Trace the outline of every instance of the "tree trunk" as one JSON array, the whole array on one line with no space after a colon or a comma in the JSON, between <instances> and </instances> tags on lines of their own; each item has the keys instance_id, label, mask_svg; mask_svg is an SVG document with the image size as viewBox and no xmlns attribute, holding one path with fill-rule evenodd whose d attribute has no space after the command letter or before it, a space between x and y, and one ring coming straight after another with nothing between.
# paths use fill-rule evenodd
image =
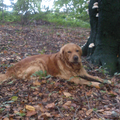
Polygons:
<instances>
[{"instance_id":1,"label":"tree trunk","mask_svg":"<svg viewBox=\"0 0 120 120\"><path fill-rule=\"evenodd\" d=\"M98 65L102 66L108 70L111 75L112 75L116 72L120 72L120 0L90 0L89 7L89 11L91 30L90 37L87 42L82 48L83 52L83 56L89 56L89 57L93 64L94 63ZM97 4L98 1L98 8L94 6ZM97 18L96 15L98 12L99 16ZM94 43L94 47L93 44L90 43Z\"/></svg>"},{"instance_id":2,"label":"tree trunk","mask_svg":"<svg viewBox=\"0 0 120 120\"><path fill-rule=\"evenodd\" d=\"M4 23L4 5L3 0L2 1L2 20Z\"/></svg>"}]
</instances>

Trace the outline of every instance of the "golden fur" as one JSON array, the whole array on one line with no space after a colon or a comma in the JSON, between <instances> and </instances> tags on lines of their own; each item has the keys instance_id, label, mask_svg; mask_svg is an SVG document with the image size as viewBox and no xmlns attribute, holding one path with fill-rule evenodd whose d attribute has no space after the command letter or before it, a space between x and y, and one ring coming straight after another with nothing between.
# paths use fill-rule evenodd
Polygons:
<instances>
[{"instance_id":1,"label":"golden fur","mask_svg":"<svg viewBox=\"0 0 120 120\"><path fill-rule=\"evenodd\" d=\"M43 71L47 71L47 74L49 74L55 77L57 77L68 80L77 84L84 84L91 85L97 87L99 87L99 84L102 82L104 82L101 78L94 76L89 75L83 67L82 65L81 58L82 51L80 47L77 45L72 43L68 43L62 47L58 53L47 55L37 55L29 57L26 58L17 63L13 66L7 69L6 74L1 74L0 77L0 81L2 81L11 77L19 78L24 79L30 79L32 74L36 72L41 70ZM92 79L97 81L90 81L86 80L86 78L91 80Z\"/></svg>"}]
</instances>

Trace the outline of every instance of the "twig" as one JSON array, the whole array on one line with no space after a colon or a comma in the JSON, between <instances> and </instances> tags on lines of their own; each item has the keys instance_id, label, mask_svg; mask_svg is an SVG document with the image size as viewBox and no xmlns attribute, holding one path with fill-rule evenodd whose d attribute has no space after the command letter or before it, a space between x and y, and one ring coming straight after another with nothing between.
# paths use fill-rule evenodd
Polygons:
<instances>
[{"instance_id":1,"label":"twig","mask_svg":"<svg viewBox=\"0 0 120 120\"><path fill-rule=\"evenodd\" d=\"M89 68L93 70L93 66L86 61L85 58L82 57L82 58L87 65L88 63L88 66L91 67Z\"/></svg>"},{"instance_id":2,"label":"twig","mask_svg":"<svg viewBox=\"0 0 120 120\"><path fill-rule=\"evenodd\" d=\"M27 42L25 40L23 45L18 45L21 46L22 46L22 47L26 45Z\"/></svg>"},{"instance_id":3,"label":"twig","mask_svg":"<svg viewBox=\"0 0 120 120\"><path fill-rule=\"evenodd\" d=\"M119 110L120 108L120 99L117 95L116 99L118 106L119 104Z\"/></svg>"},{"instance_id":4,"label":"twig","mask_svg":"<svg viewBox=\"0 0 120 120\"><path fill-rule=\"evenodd\" d=\"M0 50L1 51L4 47L1 47Z\"/></svg>"},{"instance_id":5,"label":"twig","mask_svg":"<svg viewBox=\"0 0 120 120\"><path fill-rule=\"evenodd\" d=\"M89 100L85 92L85 96L87 100L88 104L88 108L91 109L90 107ZM91 112L93 112L100 118L103 120L104 120L97 112L93 111Z\"/></svg>"},{"instance_id":6,"label":"twig","mask_svg":"<svg viewBox=\"0 0 120 120\"><path fill-rule=\"evenodd\" d=\"M88 108L91 109L90 106L88 98L85 92L85 96L87 100L88 104Z\"/></svg>"},{"instance_id":7,"label":"twig","mask_svg":"<svg viewBox=\"0 0 120 120\"><path fill-rule=\"evenodd\" d=\"M80 105L75 111L75 113L73 117L73 120L75 120L75 118L76 114L80 107Z\"/></svg>"},{"instance_id":8,"label":"twig","mask_svg":"<svg viewBox=\"0 0 120 120\"><path fill-rule=\"evenodd\" d=\"M63 116L64 118L64 116L57 105L55 104L62 118Z\"/></svg>"},{"instance_id":9,"label":"twig","mask_svg":"<svg viewBox=\"0 0 120 120\"><path fill-rule=\"evenodd\" d=\"M7 45L3 44L0 43L0 47L1 45L0 50L0 51Z\"/></svg>"}]
</instances>

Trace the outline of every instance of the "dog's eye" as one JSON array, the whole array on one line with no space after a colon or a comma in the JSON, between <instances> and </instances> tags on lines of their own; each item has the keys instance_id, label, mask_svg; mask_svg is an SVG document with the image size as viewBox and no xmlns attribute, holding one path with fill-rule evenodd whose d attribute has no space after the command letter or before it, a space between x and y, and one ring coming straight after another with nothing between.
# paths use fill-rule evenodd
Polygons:
<instances>
[{"instance_id":1,"label":"dog's eye","mask_svg":"<svg viewBox=\"0 0 120 120\"><path fill-rule=\"evenodd\" d=\"M79 50L76 50L76 52L79 52Z\"/></svg>"},{"instance_id":2,"label":"dog's eye","mask_svg":"<svg viewBox=\"0 0 120 120\"><path fill-rule=\"evenodd\" d=\"M68 51L68 53L71 53L71 51Z\"/></svg>"}]
</instances>

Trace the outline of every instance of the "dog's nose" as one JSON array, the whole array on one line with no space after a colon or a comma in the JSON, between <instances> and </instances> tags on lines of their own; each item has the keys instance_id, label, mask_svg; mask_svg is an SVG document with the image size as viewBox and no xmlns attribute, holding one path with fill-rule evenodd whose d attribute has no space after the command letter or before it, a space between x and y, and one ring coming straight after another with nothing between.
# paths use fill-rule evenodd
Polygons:
<instances>
[{"instance_id":1,"label":"dog's nose","mask_svg":"<svg viewBox=\"0 0 120 120\"><path fill-rule=\"evenodd\" d=\"M76 56L73 57L74 61L78 61L78 56L74 55Z\"/></svg>"}]
</instances>

